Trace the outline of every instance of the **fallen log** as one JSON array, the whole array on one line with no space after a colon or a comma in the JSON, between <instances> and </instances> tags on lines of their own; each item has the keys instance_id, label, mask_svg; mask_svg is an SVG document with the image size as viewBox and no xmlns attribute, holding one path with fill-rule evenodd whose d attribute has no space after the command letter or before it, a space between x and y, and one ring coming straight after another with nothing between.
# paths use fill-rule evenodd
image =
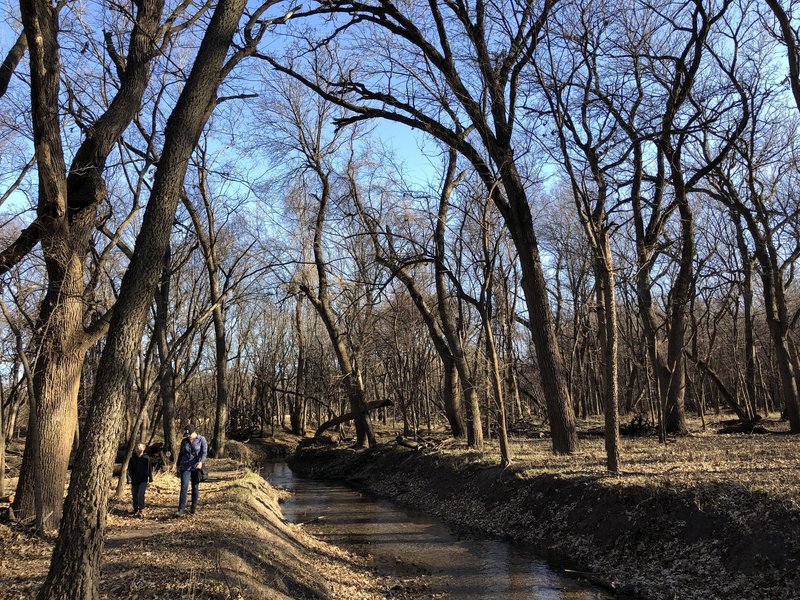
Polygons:
<instances>
[{"instance_id":1,"label":"fallen log","mask_svg":"<svg viewBox=\"0 0 800 600\"><path fill-rule=\"evenodd\" d=\"M752 434L765 434L770 432L758 423L762 421L762 417L758 415L754 417L734 425L727 426L717 430L716 434L735 434L739 433Z\"/></svg>"},{"instance_id":2,"label":"fallen log","mask_svg":"<svg viewBox=\"0 0 800 600\"><path fill-rule=\"evenodd\" d=\"M314 437L317 438L325 431L330 428L355 419L355 413L349 412L332 419L320 425L316 431ZM368 402L364 412L390 406L394 403L390 399Z\"/></svg>"},{"instance_id":3,"label":"fallen log","mask_svg":"<svg viewBox=\"0 0 800 600\"><path fill-rule=\"evenodd\" d=\"M417 451L424 447L424 445L412 440L405 439L402 435L398 435L396 439L396 443L401 446Z\"/></svg>"},{"instance_id":4,"label":"fallen log","mask_svg":"<svg viewBox=\"0 0 800 600\"><path fill-rule=\"evenodd\" d=\"M314 445L336 445L338 442L338 435L337 437L326 435L318 435L320 436L305 438L301 439L297 444L301 447L306 447Z\"/></svg>"},{"instance_id":5,"label":"fallen log","mask_svg":"<svg viewBox=\"0 0 800 600\"><path fill-rule=\"evenodd\" d=\"M740 419L744 420L749 417L746 412L737 401L734 395L725 385L718 374L713 370L707 362L699 359L694 356L689 352L685 350L684 354L697 365L700 369L704 371L711 380L716 386L722 398L737 415Z\"/></svg>"}]
</instances>

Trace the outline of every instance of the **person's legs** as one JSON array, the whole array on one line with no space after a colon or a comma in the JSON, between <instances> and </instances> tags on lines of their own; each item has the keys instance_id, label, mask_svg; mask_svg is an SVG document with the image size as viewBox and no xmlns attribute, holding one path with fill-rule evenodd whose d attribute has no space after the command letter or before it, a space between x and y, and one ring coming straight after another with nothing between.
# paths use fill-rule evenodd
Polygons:
<instances>
[{"instance_id":1,"label":"person's legs","mask_svg":"<svg viewBox=\"0 0 800 600\"><path fill-rule=\"evenodd\" d=\"M200 471L197 469L193 469L191 472L192 494L191 512L194 513L196 509L199 497L199 493Z\"/></svg>"},{"instance_id":2,"label":"person's legs","mask_svg":"<svg viewBox=\"0 0 800 600\"><path fill-rule=\"evenodd\" d=\"M141 512L145 507L145 495L148 484L148 482L146 481L138 484L137 497L138 511Z\"/></svg>"},{"instance_id":3,"label":"person's legs","mask_svg":"<svg viewBox=\"0 0 800 600\"><path fill-rule=\"evenodd\" d=\"M181 483L181 487L179 499L179 505L178 510L181 511L185 508L187 500L187 495L189 483L191 476L191 471L180 471Z\"/></svg>"}]
</instances>

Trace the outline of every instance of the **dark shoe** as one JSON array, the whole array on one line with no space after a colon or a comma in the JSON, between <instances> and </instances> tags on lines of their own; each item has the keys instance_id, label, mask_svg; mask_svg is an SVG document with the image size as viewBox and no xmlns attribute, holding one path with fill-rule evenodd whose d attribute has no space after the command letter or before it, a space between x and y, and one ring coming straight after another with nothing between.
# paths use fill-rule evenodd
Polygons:
<instances>
[{"instance_id":1,"label":"dark shoe","mask_svg":"<svg viewBox=\"0 0 800 600\"><path fill-rule=\"evenodd\" d=\"M181 508L176 511L175 514L176 517L182 517L184 514L184 509Z\"/></svg>"},{"instance_id":2,"label":"dark shoe","mask_svg":"<svg viewBox=\"0 0 800 600\"><path fill-rule=\"evenodd\" d=\"M142 512L138 509L136 509L132 511L131 515L135 517L140 515L141 513Z\"/></svg>"},{"instance_id":3,"label":"dark shoe","mask_svg":"<svg viewBox=\"0 0 800 600\"><path fill-rule=\"evenodd\" d=\"M193 514L195 514L196 510L196 507L194 506L193 505L190 509L190 513Z\"/></svg>"}]
</instances>

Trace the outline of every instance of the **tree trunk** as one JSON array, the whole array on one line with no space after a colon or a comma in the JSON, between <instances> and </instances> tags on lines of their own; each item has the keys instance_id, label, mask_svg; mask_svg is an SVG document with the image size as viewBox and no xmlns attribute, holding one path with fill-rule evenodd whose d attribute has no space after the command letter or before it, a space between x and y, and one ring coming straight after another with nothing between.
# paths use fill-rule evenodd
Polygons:
<instances>
[{"instance_id":1,"label":"tree trunk","mask_svg":"<svg viewBox=\"0 0 800 600\"><path fill-rule=\"evenodd\" d=\"M608 232L604 227L598 233L599 248L595 258L597 276L601 300L598 319L601 323L601 333L604 394L605 432L605 445L607 460L607 469L613 473L618 473L620 466L619 401L618 370L618 336L613 257Z\"/></svg>"},{"instance_id":2,"label":"tree trunk","mask_svg":"<svg viewBox=\"0 0 800 600\"><path fill-rule=\"evenodd\" d=\"M510 155L502 162L501 172L508 199L508 205L498 205L510 232L519 257L522 275L521 282L529 314L529 322L537 357L551 430L553 451L558 454L574 453L578 445L575 417L566 381L562 359L554 329L545 279L539 254L538 241L535 234L529 204L520 179L513 163L513 159Z\"/></svg>"},{"instance_id":3,"label":"tree trunk","mask_svg":"<svg viewBox=\"0 0 800 600\"><path fill-rule=\"evenodd\" d=\"M84 439L72 475L64 513L48 576L38 596L39 600L52 599L94 600L99 597L100 564L104 538L109 482L124 403L130 389L131 375L130 370L140 346L148 309L159 278L190 156L215 105L216 93L223 78L224 61L245 6L245 0L220 0L212 16L186 84L166 125L164 146L132 259L122 281L119 296L98 370L98 377L86 422Z\"/></svg>"},{"instance_id":4,"label":"tree trunk","mask_svg":"<svg viewBox=\"0 0 800 600\"><path fill-rule=\"evenodd\" d=\"M215 270L213 279L217 281L215 286L212 281L212 301L216 303L213 314L215 337L216 389L216 413L213 442L214 456L218 458L224 458L225 454L226 434L229 417L229 410L227 372L227 349L225 319L221 302L218 278Z\"/></svg>"},{"instance_id":5,"label":"tree trunk","mask_svg":"<svg viewBox=\"0 0 800 600\"><path fill-rule=\"evenodd\" d=\"M692 212L682 185L682 177L676 173L677 169L673 167L674 186L679 208L681 224L681 251L678 275L671 292L671 309L667 361L670 375L665 418L666 432L685 434L688 430L685 412L685 392L686 388L685 367L685 333L687 325L687 312L690 298L693 264L695 251L694 234L694 222ZM679 161L680 157L674 157L674 161Z\"/></svg>"},{"instance_id":6,"label":"tree trunk","mask_svg":"<svg viewBox=\"0 0 800 600\"><path fill-rule=\"evenodd\" d=\"M295 396L291 406L290 422L292 433L296 435L305 435L305 412L306 408L305 391L306 364L305 349L306 344L303 317L302 296L298 295L296 300L295 317L294 323L297 335L297 346L298 350L295 385Z\"/></svg>"},{"instance_id":7,"label":"tree trunk","mask_svg":"<svg viewBox=\"0 0 800 600\"><path fill-rule=\"evenodd\" d=\"M167 329L168 312L171 282L171 248L168 244L163 258L161 280L155 299L156 305L156 313L154 327L160 366L159 371L159 394L161 399L165 453L173 464L177 458L178 431L176 423L175 402L175 374L173 366L173 358L168 348ZM166 469L172 465L165 465Z\"/></svg>"},{"instance_id":8,"label":"tree trunk","mask_svg":"<svg viewBox=\"0 0 800 600\"><path fill-rule=\"evenodd\" d=\"M339 328L331 304L326 263L322 245L324 224L326 218L331 191L327 173L316 163L314 170L319 178L322 189L319 195L319 205L315 222L313 246L314 259L317 275L317 289L315 294L305 283L301 284L301 289L309 299L322 320L331 341L352 413L357 435L356 447L373 446L377 444L366 407L365 390L361 374L354 363L344 332Z\"/></svg>"},{"instance_id":9,"label":"tree trunk","mask_svg":"<svg viewBox=\"0 0 800 600\"><path fill-rule=\"evenodd\" d=\"M447 268L444 261L445 253L445 234L450 194L446 187L440 196L435 233L435 280L437 296L437 309L440 317L442 334L446 340L460 382L466 419L467 442L469 447L483 451L483 435L480 408L475 387L453 319L449 306L449 300L445 285ZM455 169L454 151L452 150L449 169Z\"/></svg>"},{"instance_id":10,"label":"tree trunk","mask_svg":"<svg viewBox=\"0 0 800 600\"><path fill-rule=\"evenodd\" d=\"M501 455L501 466L508 467L513 459L508 439L505 404L501 373L497 351L489 317L483 309L481 313L485 337L485 342L492 393L498 411L499 440Z\"/></svg>"},{"instance_id":11,"label":"tree trunk","mask_svg":"<svg viewBox=\"0 0 800 600\"><path fill-rule=\"evenodd\" d=\"M227 350L227 340L223 292L219 277L217 249L214 242L215 236L213 229L213 213L204 162L198 164L199 190L204 202L208 227L206 232L197 211L188 197L183 196L182 200L191 218L202 251L209 280L209 294L212 307L212 315L215 337L215 364L216 408L214 432L210 451L213 457L224 458L225 454L226 435L229 417Z\"/></svg>"},{"instance_id":12,"label":"tree trunk","mask_svg":"<svg viewBox=\"0 0 800 600\"><path fill-rule=\"evenodd\" d=\"M754 333L753 310L753 264L751 255L744 237L744 229L739 214L732 209L731 218L736 228L737 245L742 265L742 298L744 311L745 359L745 386L754 412L752 416L756 415L757 409L756 380L756 353Z\"/></svg>"}]
</instances>

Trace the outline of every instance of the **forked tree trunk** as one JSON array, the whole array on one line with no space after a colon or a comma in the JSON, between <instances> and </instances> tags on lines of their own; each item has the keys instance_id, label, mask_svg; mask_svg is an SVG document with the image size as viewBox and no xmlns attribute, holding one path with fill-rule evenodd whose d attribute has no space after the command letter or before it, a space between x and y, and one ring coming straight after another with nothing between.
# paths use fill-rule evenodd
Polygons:
<instances>
[{"instance_id":1,"label":"forked tree trunk","mask_svg":"<svg viewBox=\"0 0 800 600\"><path fill-rule=\"evenodd\" d=\"M745 359L745 384L753 411L752 417L757 413L756 372L756 352L753 317L753 264L752 257L745 240L743 228L740 217L736 211L732 210L731 217L736 228L737 236L737 245L742 266L742 296L744 313Z\"/></svg>"},{"instance_id":2,"label":"forked tree trunk","mask_svg":"<svg viewBox=\"0 0 800 600\"><path fill-rule=\"evenodd\" d=\"M440 196L434 235L435 247L434 263L437 300L437 308L441 324L441 331L447 343L452 361L457 373L462 393L468 446L477 450L482 450L484 446L480 407L476 390L464 352L449 306L449 299L446 288L445 241L449 203L452 190L446 184ZM455 151L451 149L447 180L452 184L453 178L452 174L455 170Z\"/></svg>"},{"instance_id":3,"label":"forked tree trunk","mask_svg":"<svg viewBox=\"0 0 800 600\"><path fill-rule=\"evenodd\" d=\"M362 376L355 364L345 334L340 328L333 310L330 296L327 267L323 247L324 226L331 194L329 177L320 164L315 164L313 167L322 188L318 196L319 204L315 221L313 245L314 262L316 267L317 279L316 293L305 283L301 284L301 289L314 307L324 324L335 353L344 388L349 402L356 430L356 447L375 446L376 440L367 410L366 395Z\"/></svg>"},{"instance_id":4,"label":"forked tree trunk","mask_svg":"<svg viewBox=\"0 0 800 600\"><path fill-rule=\"evenodd\" d=\"M489 316L485 314L485 310L481 310L481 316L483 324L487 357L493 397L498 413L499 435L498 433L501 455L501 465L505 467L509 466L513 458L508 439L505 402L499 359Z\"/></svg>"},{"instance_id":5,"label":"forked tree trunk","mask_svg":"<svg viewBox=\"0 0 800 600\"><path fill-rule=\"evenodd\" d=\"M48 282L36 328L41 336L34 368L34 392L37 410L30 415L37 420L40 439L35 449L26 447L14 505L15 510L24 518L34 512L34 470L41 471L44 527L57 527L61 515L68 462L77 425L77 400L82 366L86 352L103 330L103 321L88 330L84 328L84 292L83 263L89 248L98 204L105 198L106 192L102 175L108 155L139 109L150 75L150 63L156 47L163 0L144 0L138 4L124 70L121 74L118 92L103 115L93 123L91 136L87 136L75 154L68 177L61 138L59 93L60 63L58 40L58 10L45 0L20 0L22 19L30 43L32 116L39 180L39 195L37 215L38 230L47 270Z\"/></svg>"},{"instance_id":6,"label":"forked tree trunk","mask_svg":"<svg viewBox=\"0 0 800 600\"><path fill-rule=\"evenodd\" d=\"M685 339L691 290L693 263L695 252L694 229L694 220L684 184L681 170L680 155L670 152L668 157L672 165L673 183L679 212L681 227L681 236L680 257L677 277L672 289L671 298L670 325L668 339L667 363L670 375L666 406L665 423L667 432L683 434L688 432L685 410L686 379L685 370Z\"/></svg>"},{"instance_id":7,"label":"forked tree trunk","mask_svg":"<svg viewBox=\"0 0 800 600\"><path fill-rule=\"evenodd\" d=\"M99 597L99 580L110 479L124 404L129 393L132 376L130 372L140 346L148 311L160 274L190 156L215 105L217 91L222 80L225 57L245 7L245 0L221 0L215 8L186 84L166 125L164 146L132 259L122 281L119 296L98 370L98 375L85 427L86 431L72 475L64 513L48 576L38 596L39 600L93 600Z\"/></svg>"}]
</instances>

